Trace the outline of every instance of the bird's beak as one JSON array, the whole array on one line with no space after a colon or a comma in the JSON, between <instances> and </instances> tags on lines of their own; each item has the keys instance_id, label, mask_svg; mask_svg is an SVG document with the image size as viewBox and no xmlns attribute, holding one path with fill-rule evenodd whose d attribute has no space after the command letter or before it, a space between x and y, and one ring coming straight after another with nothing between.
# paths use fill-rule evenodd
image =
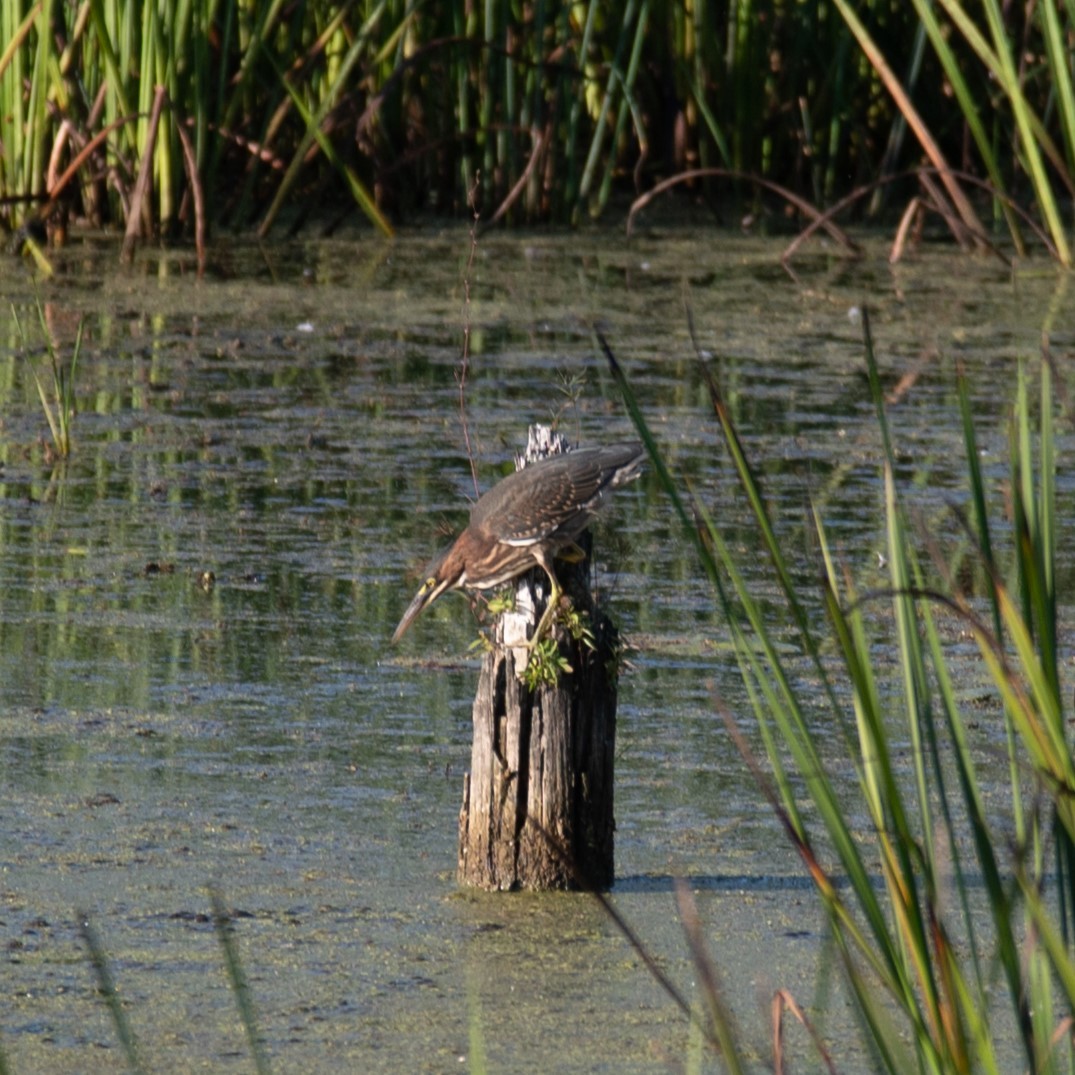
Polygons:
<instances>
[{"instance_id":1,"label":"bird's beak","mask_svg":"<svg viewBox=\"0 0 1075 1075\"><path fill-rule=\"evenodd\" d=\"M412 623L424 609L436 599L449 585L449 580L439 580L431 575L421 587L402 617L392 637L392 642L397 643Z\"/></svg>"}]
</instances>

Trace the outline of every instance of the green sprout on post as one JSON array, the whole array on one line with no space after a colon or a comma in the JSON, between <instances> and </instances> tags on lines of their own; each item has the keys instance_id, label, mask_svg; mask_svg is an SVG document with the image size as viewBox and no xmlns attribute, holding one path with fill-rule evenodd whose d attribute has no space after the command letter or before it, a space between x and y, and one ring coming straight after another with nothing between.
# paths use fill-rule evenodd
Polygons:
<instances>
[{"instance_id":1,"label":"green sprout on post","mask_svg":"<svg viewBox=\"0 0 1075 1075\"><path fill-rule=\"evenodd\" d=\"M561 609L556 621L563 625L572 639L592 652L596 650L596 642L588 615L585 611L581 611L572 604L565 609Z\"/></svg>"},{"instance_id":2,"label":"green sprout on post","mask_svg":"<svg viewBox=\"0 0 1075 1075\"><path fill-rule=\"evenodd\" d=\"M495 618L515 610L515 594L510 588L504 588L487 601L486 609ZM479 628L478 635L468 648L468 652L478 654L492 652L493 644L485 628Z\"/></svg>"},{"instance_id":3,"label":"green sprout on post","mask_svg":"<svg viewBox=\"0 0 1075 1075\"><path fill-rule=\"evenodd\" d=\"M528 690L532 692L542 685L555 686L561 674L571 674L573 670L570 664L561 652L555 637L545 637L534 644L530 657L522 677L523 682Z\"/></svg>"},{"instance_id":4,"label":"green sprout on post","mask_svg":"<svg viewBox=\"0 0 1075 1075\"><path fill-rule=\"evenodd\" d=\"M506 588L493 596L487 603L487 610L494 618L508 612L514 611L515 607L515 594L512 589Z\"/></svg>"},{"instance_id":5,"label":"green sprout on post","mask_svg":"<svg viewBox=\"0 0 1075 1075\"><path fill-rule=\"evenodd\" d=\"M556 638L550 635L536 642L533 646L530 658L523 675L523 683L532 691L542 684L555 686L561 674L573 675L573 667L561 651ZM574 642L592 652L596 650L596 643L587 613L571 605L557 611L556 622L563 626Z\"/></svg>"},{"instance_id":6,"label":"green sprout on post","mask_svg":"<svg viewBox=\"0 0 1075 1075\"><path fill-rule=\"evenodd\" d=\"M484 630L479 629L478 636L468 645L468 653L478 655L491 652L493 648L493 644Z\"/></svg>"},{"instance_id":7,"label":"green sprout on post","mask_svg":"<svg viewBox=\"0 0 1075 1075\"><path fill-rule=\"evenodd\" d=\"M574 670L568 659L562 654L555 636L548 635L532 642L530 657L521 678L526 687L532 691L542 684L554 687L561 674L572 674ZM588 614L565 602L565 606L557 610L554 621L563 627L573 641L591 652L596 651L596 643ZM495 618L515 610L515 592L508 588L495 594L487 603L487 611ZM478 636L468 647L468 652L474 654L490 652L494 646L485 630L480 630Z\"/></svg>"}]
</instances>

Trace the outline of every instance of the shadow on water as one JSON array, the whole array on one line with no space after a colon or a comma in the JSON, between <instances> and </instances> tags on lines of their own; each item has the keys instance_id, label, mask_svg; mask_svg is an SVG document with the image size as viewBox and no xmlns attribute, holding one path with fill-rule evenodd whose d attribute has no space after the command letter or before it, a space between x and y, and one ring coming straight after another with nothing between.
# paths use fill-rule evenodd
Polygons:
<instances>
[{"instance_id":1,"label":"shadow on water","mask_svg":"<svg viewBox=\"0 0 1075 1075\"><path fill-rule=\"evenodd\" d=\"M634 875L616 878L615 893L620 896L627 893L648 894L673 894L678 883L684 883L695 893L715 892L732 893L759 892L814 892L814 882L804 874L749 874ZM980 875L964 874L962 882L969 891L984 891L984 881ZM849 886L848 878L837 875L829 878L835 889L845 889ZM879 873L871 877L871 884L879 890L884 889L884 881Z\"/></svg>"},{"instance_id":2,"label":"shadow on water","mask_svg":"<svg viewBox=\"0 0 1075 1075\"><path fill-rule=\"evenodd\" d=\"M387 642L425 561L463 521L473 488L458 418L457 363L465 317L471 322L467 410L484 488L500 473L532 422L554 418L574 440L611 442L633 435L590 335L599 320L630 373L668 459L745 551L756 546L747 507L736 499L686 331L685 299L764 483L785 549L798 549L800 578L815 574L807 506L817 504L860 590L883 578L879 449L854 312L868 298L891 385L904 474L928 525L945 525L948 497L960 496L959 429L948 427L956 356L971 370L988 479L1006 480L1003 401L1016 354L1034 354L1055 282L1041 277L1015 285L991 266L924 249L916 266L892 268L879 257L851 267L820 254L794 282L775 268L776 247L713 234L487 237L480 244L467 312L461 283L470 241L456 230L400 238L220 248L208 279L196 280L182 256L147 252L132 269L118 270L113 245L87 241L59 254L57 282L39 287L51 333L62 350L85 320L72 459L53 470L43 445L44 421L24 355L41 349L0 310L0 763L3 773L0 879L6 994L0 1041L13 1071L87 1070L118 1048L80 938L75 908L84 909L99 933L146 1065L246 1070L250 1063L212 925L208 886L223 893L273 1068L435 1071L464 1067L477 1029L492 1071L554 1057L558 1071L679 1067L688 1051L688 1027L602 913L582 895L494 896L459 891L454 881L456 828L477 665L466 655L476 627L463 599L440 600L395 650ZM870 1070L854 1045L849 1011L821 972L826 944L811 890L711 704L747 714L727 640L695 563L650 475L620 493L597 533L598 585L635 649L621 683L617 771L617 904L688 996L694 973L674 910L673 877L689 879L746 1036L766 1053L769 996L779 987L820 1008L822 1030L846 1049L840 1071ZM36 294L21 265L3 263L4 292L24 316ZM776 623L784 613L758 564L759 598ZM845 747L831 733L829 763L855 780ZM986 719L977 732L987 762L999 746ZM968 649L966 692L982 688Z\"/></svg>"}]
</instances>

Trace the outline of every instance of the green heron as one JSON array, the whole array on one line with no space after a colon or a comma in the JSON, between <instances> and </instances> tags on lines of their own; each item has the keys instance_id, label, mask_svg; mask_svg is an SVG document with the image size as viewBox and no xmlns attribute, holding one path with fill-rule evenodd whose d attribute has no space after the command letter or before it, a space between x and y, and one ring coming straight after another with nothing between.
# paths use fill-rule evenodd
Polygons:
<instances>
[{"instance_id":1,"label":"green heron","mask_svg":"<svg viewBox=\"0 0 1075 1075\"><path fill-rule=\"evenodd\" d=\"M577 548L574 543L600 508L604 493L638 477L646 453L639 442L579 449L537 460L501 480L478 500L471 511L469 524L451 545L428 565L422 586L404 614L392 637L396 643L420 613L442 593L451 589L485 590L497 587L540 565L552 584L546 610L530 642L537 640L558 606L562 592L553 568L553 559L560 553Z\"/></svg>"}]
</instances>

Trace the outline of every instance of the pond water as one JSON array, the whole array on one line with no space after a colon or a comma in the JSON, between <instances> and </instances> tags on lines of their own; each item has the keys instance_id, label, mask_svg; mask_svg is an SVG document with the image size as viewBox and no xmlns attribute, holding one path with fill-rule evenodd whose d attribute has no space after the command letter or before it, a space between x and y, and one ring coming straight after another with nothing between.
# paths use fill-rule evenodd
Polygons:
<instances>
[{"instance_id":1,"label":"pond water","mask_svg":"<svg viewBox=\"0 0 1075 1075\"><path fill-rule=\"evenodd\" d=\"M532 422L551 420L581 444L635 436L591 332L598 323L627 371L667 459L749 560L758 539L733 482L688 331L689 307L700 347L710 355L803 578L815 570L807 508L819 503L837 555L860 584L883 585L879 438L865 378L859 308L868 303L908 491L925 520L950 527L946 499L961 495L962 449L953 406L956 359L971 376L985 471L994 486L1007 477L1006 418L1018 357L1036 358L1045 326L1058 356L1075 344L1069 280L1041 265L1019 273L926 245L907 265L889 267L881 239L854 264L818 248L785 273L777 244L704 230L482 237L474 250L463 228L417 230L387 244L367 236L262 245L219 237L204 279L184 253L146 251L124 270L114 240L87 238L58 253L56 279L36 286L18 261L0 262L0 707L0 926L4 942L0 1044L13 1072L92 1070L124 1062L79 931L83 914L101 941L142 1056L150 1070L250 1070L251 1059L209 914L212 886L235 915L238 949L273 1070L441 1071L551 1067L561 1071L678 1071L696 1053L686 1021L601 909L584 894L490 895L460 890L455 881L456 825L470 746L474 619L461 597L442 597L394 648L388 640L427 559L463 521L474 489L460 417L461 393L483 490L500 474ZM845 1073L871 1069L853 1033L811 889L726 732L715 698L749 724L749 711L712 595L652 473L616 494L596 535L599 585L635 651L620 682L615 903L686 997L694 998L693 970L675 908L673 878L689 880L743 1036L765 1060L769 998L781 987L814 1012ZM64 357L84 323L72 457L56 467L26 354L42 355L35 295ZM760 562L753 575L775 618L782 605ZM791 1031L791 1050L805 1070L816 1061L805 1035ZM1072 520L1072 480L1061 475L1061 520ZM461 391L459 358L469 328L469 364Z\"/></svg>"}]
</instances>

